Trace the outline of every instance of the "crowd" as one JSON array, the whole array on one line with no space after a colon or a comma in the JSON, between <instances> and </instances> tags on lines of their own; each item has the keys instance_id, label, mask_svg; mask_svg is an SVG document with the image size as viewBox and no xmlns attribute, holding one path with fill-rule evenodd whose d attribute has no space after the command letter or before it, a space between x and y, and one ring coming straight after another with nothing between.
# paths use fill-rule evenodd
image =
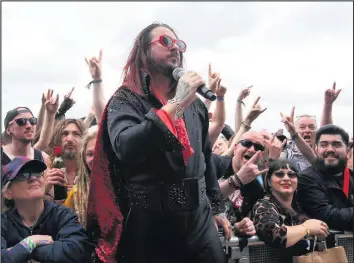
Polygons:
<instances>
[{"instance_id":1,"label":"crowd","mask_svg":"<svg viewBox=\"0 0 354 263\"><path fill-rule=\"evenodd\" d=\"M293 257L303 255L319 248L313 240L313 236L326 241L328 248L336 246L330 230L353 231L354 180L353 175L353 138L332 119L332 108L341 91L335 85L324 91L323 112L320 120L311 114L296 116L294 106L288 114L280 112L280 120L290 136L285 136L282 129L274 131L252 129L253 122L262 120L263 109L258 96L248 112L244 112L244 100L250 95L251 87L242 89L236 101L234 124L225 124L227 88L222 84L220 73L213 73L210 64L207 85L217 98L215 102L194 96L197 87L205 83L196 72L187 72L181 79L171 83L177 95L170 95L172 88L166 92L157 83L163 83L167 77L163 66L164 60L173 65L181 66L186 46L167 25L153 23L139 34L124 70L124 84L107 103L102 77L102 50L98 56L85 60L92 79L87 86L92 92L92 106L85 119L69 119L64 116L75 104L73 88L64 97L59 106L60 98L51 90L42 95L40 112L35 114L23 104L7 112L4 121L5 131L1 135L2 195L1 261L6 263L45 262L155 262L172 262L165 258L177 258L175 262L225 262L217 229L229 240L233 235L244 236L256 235L268 246L280 249L282 262L293 262ZM194 174L197 181L183 180L183 187L173 187L173 196L162 202L151 199L157 188L149 187L170 177L182 178L187 174ZM150 63L159 70L144 70L145 63ZM173 244L183 244L183 250L175 251ZM150 86L151 76L156 76L154 85ZM198 187L195 194L192 190L195 183ZM58 192L65 189L64 198ZM134 84L135 89L123 88ZM180 189L188 189L187 194ZM191 215L184 210L196 213Z\"/></svg>"}]
</instances>

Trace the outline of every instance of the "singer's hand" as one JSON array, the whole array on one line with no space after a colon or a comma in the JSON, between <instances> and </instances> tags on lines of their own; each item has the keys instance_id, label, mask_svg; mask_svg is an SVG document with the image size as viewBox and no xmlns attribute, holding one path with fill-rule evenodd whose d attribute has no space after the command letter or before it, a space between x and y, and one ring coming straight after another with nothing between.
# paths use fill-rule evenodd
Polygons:
<instances>
[{"instance_id":1,"label":"singer's hand","mask_svg":"<svg viewBox=\"0 0 354 263\"><path fill-rule=\"evenodd\" d=\"M176 91L176 94L173 100L175 101L184 108L186 108L197 98L196 96L196 92L199 87L206 84L205 83L205 82L202 78L198 73L189 71L184 74L179 80Z\"/></svg>"}]
</instances>

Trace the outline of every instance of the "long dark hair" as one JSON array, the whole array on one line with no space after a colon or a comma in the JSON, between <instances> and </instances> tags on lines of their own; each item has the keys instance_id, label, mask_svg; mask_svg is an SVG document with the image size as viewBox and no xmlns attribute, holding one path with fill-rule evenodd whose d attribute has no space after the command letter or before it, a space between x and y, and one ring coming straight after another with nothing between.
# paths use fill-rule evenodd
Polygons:
<instances>
[{"instance_id":1,"label":"long dark hair","mask_svg":"<svg viewBox=\"0 0 354 263\"><path fill-rule=\"evenodd\" d=\"M298 201L297 200L297 195L296 191L294 192L293 197L292 204L290 208L286 207L283 201L272 193L272 190L270 185L270 181L272 176L275 171L282 169L290 169L296 173L298 174L298 171L296 167L290 162L287 160L279 159L270 164L269 169L264 179L264 186L266 193L279 207L285 214L285 215L290 217L298 221L302 222L308 219L306 215L302 214L302 210L300 205Z\"/></svg>"},{"instance_id":2,"label":"long dark hair","mask_svg":"<svg viewBox=\"0 0 354 263\"><path fill-rule=\"evenodd\" d=\"M148 51L150 47L151 37L151 31L158 27L163 27L167 28L173 32L177 36L174 30L169 26L165 24L161 23L155 22L143 29L139 34L135 40L133 47L130 53L126 63L123 69L123 86L128 88L134 92L138 94L142 94L142 88L141 77L140 75L142 70L148 73L147 69L148 61ZM183 55L184 54L180 53L180 61L183 61Z\"/></svg>"}]
</instances>

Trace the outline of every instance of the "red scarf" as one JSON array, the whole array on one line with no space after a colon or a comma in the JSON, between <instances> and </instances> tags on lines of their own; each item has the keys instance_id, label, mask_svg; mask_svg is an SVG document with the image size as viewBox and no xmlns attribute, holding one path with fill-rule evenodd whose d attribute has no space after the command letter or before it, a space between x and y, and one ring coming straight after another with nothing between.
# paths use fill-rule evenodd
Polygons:
<instances>
[{"instance_id":1,"label":"red scarf","mask_svg":"<svg viewBox=\"0 0 354 263\"><path fill-rule=\"evenodd\" d=\"M187 166L188 160L190 156L194 154L194 151L190 144L190 143L187 131L184 120L183 118L178 119L173 121L168 114L164 111L155 109L155 112L169 129L179 140L183 147L182 153L185 165ZM166 104L164 100L155 92L156 97L160 100L161 104L164 105Z\"/></svg>"},{"instance_id":2,"label":"red scarf","mask_svg":"<svg viewBox=\"0 0 354 263\"><path fill-rule=\"evenodd\" d=\"M106 105L100 122L94 154L93 167L90 179L90 188L88 200L87 217L87 230L88 234L95 233L96 245L95 250L98 257L103 263L116 263L116 252L123 228L123 216L116 201L117 197L114 191L111 179L111 173L109 167L109 156L113 156L114 153L112 148L107 129L107 108L113 96L112 96Z\"/></svg>"},{"instance_id":3,"label":"red scarf","mask_svg":"<svg viewBox=\"0 0 354 263\"><path fill-rule=\"evenodd\" d=\"M350 176L350 172L348 167L346 167L344 172L344 176L343 191L347 198L349 197L349 188Z\"/></svg>"}]
</instances>

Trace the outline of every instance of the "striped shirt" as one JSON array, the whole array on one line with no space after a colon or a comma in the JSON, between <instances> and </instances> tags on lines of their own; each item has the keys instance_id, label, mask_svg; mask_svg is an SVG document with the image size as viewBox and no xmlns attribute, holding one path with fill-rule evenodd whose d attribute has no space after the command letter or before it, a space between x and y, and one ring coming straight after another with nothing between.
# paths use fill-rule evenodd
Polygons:
<instances>
[{"instance_id":1,"label":"striped shirt","mask_svg":"<svg viewBox=\"0 0 354 263\"><path fill-rule=\"evenodd\" d=\"M281 157L282 158L287 160L300 172L311 166L311 164L302 154L298 149L294 141L290 141L286 147L283 151Z\"/></svg>"}]
</instances>

